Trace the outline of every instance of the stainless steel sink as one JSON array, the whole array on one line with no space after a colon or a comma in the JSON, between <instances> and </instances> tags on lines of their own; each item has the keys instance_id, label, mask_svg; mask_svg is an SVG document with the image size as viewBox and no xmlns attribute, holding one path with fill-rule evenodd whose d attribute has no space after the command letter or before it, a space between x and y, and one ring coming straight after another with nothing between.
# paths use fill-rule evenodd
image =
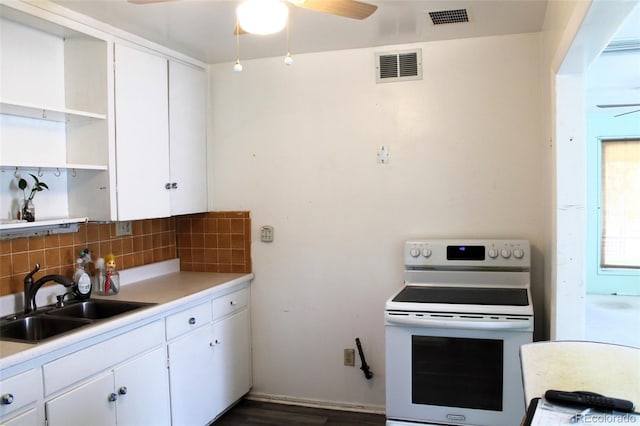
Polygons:
<instances>
[{"instance_id":1,"label":"stainless steel sink","mask_svg":"<svg viewBox=\"0 0 640 426\"><path fill-rule=\"evenodd\" d=\"M42 341L65 333L91 323L91 321L75 318L58 318L48 317L41 315L34 315L11 320L0 326L0 338L6 340L33 343Z\"/></svg>"},{"instance_id":2,"label":"stainless steel sink","mask_svg":"<svg viewBox=\"0 0 640 426\"><path fill-rule=\"evenodd\" d=\"M153 305L149 303L121 301L95 299L93 300L88 300L70 304L60 308L55 308L47 312L47 315L53 315L61 317L69 317L96 320L110 318L122 314Z\"/></svg>"},{"instance_id":3,"label":"stainless steel sink","mask_svg":"<svg viewBox=\"0 0 640 426\"><path fill-rule=\"evenodd\" d=\"M74 330L80 327L95 323L153 305L152 303L93 299L89 300L69 302L65 307L56 307L52 305L44 307L25 316L9 317L0 322L0 339L26 343L37 343L63 334Z\"/></svg>"}]
</instances>

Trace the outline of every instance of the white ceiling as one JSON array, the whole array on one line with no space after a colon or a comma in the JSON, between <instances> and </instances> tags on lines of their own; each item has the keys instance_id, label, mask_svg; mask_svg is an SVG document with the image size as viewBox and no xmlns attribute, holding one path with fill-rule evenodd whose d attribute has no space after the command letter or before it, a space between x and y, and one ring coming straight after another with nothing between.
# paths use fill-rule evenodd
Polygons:
<instances>
[{"instance_id":1,"label":"white ceiling","mask_svg":"<svg viewBox=\"0 0 640 426\"><path fill-rule=\"evenodd\" d=\"M378 10L366 20L360 21L307 10L291 6L290 41L292 55L303 53L471 37L536 32L542 29L548 0L376 0L368 2L378 6ZM233 62L236 58L236 41L233 32L235 25L235 9L241 0L177 0L168 2L140 5L130 3L125 0L54 0L55 3L183 53L207 63ZM269 36L241 35L240 40L240 59L282 56L286 55L286 31ZM433 26L426 12L463 8L468 10L470 22Z\"/></svg>"},{"instance_id":2,"label":"white ceiling","mask_svg":"<svg viewBox=\"0 0 640 426\"><path fill-rule=\"evenodd\" d=\"M379 9L366 20L360 21L311 11L291 6L290 39L292 55L304 53L473 37L534 32L542 31L548 0L371 0ZM52 0L55 3L165 46L207 63L233 62L236 58L236 39L233 33L235 22L235 9L242 0L179 0L141 5L132 4L125 0ZM603 55L590 67L587 77L587 99L589 110L596 111L595 105L603 103L640 103L640 2L613 39L633 40L637 50L629 52ZM269 36L245 35L240 36L240 60L268 57L286 56L286 31ZM466 8L471 22L433 26L426 12ZM612 113L627 112L638 108L610 109Z\"/></svg>"}]
</instances>

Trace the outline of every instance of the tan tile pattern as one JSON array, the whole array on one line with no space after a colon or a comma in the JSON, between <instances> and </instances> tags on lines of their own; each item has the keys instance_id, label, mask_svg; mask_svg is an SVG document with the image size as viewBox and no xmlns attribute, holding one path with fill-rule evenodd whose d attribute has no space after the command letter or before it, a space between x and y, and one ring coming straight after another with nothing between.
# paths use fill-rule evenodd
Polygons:
<instances>
[{"instance_id":1,"label":"tan tile pattern","mask_svg":"<svg viewBox=\"0 0 640 426\"><path fill-rule=\"evenodd\" d=\"M80 250L88 247L94 254L94 258L102 257L109 253L115 254L118 270L181 257L181 270L220 272L251 272L250 240L251 225L249 212L210 212L210 213L164 218L132 221L132 236L116 237L114 223L101 224L97 223L81 224L77 233L15 239L0 242L0 296L23 291L23 278L38 262L42 266L36 277L52 274L60 274L71 277L73 273L73 266Z\"/></svg>"},{"instance_id":2,"label":"tan tile pattern","mask_svg":"<svg viewBox=\"0 0 640 426\"><path fill-rule=\"evenodd\" d=\"M113 252L119 270L170 259L176 258L175 218L161 218L136 221L132 222L132 235L120 237L116 236L115 223L95 223L81 224L77 233L43 236L0 241L0 296L23 291L23 278L38 263L42 266L36 277L52 274L60 274L71 277L75 260L82 249L87 248L92 251L94 259Z\"/></svg>"},{"instance_id":3,"label":"tan tile pattern","mask_svg":"<svg viewBox=\"0 0 640 426\"><path fill-rule=\"evenodd\" d=\"M177 217L176 222L177 245L182 271L250 273L252 269L250 249L251 239L251 221L249 212L243 211L235 211L233 212L211 212L203 214Z\"/></svg>"}]
</instances>

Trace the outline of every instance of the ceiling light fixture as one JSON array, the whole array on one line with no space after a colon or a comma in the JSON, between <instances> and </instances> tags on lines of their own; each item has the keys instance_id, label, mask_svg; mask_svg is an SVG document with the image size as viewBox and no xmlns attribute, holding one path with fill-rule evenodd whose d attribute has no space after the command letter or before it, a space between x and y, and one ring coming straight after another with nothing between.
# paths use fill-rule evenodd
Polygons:
<instances>
[{"instance_id":1,"label":"ceiling light fixture","mask_svg":"<svg viewBox=\"0 0 640 426\"><path fill-rule=\"evenodd\" d=\"M236 12L239 25L246 33L263 35L272 34L281 31L286 26L288 15L288 7L280 0L246 0L237 7Z\"/></svg>"}]
</instances>

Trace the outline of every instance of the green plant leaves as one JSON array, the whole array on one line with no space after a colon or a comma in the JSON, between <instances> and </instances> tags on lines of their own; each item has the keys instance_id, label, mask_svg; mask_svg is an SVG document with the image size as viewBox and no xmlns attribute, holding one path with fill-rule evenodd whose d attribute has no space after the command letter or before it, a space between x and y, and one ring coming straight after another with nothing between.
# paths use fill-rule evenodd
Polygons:
<instances>
[{"instance_id":1,"label":"green plant leaves","mask_svg":"<svg viewBox=\"0 0 640 426\"><path fill-rule=\"evenodd\" d=\"M22 190L24 194L24 198L27 200L32 200L37 192L39 192L49 188L45 182L41 182L36 175L30 173L29 175L33 178L34 182L33 187L32 185L31 191L28 198L24 192L27 187L28 183L24 178L20 178L18 182L18 186L20 190Z\"/></svg>"}]
</instances>

